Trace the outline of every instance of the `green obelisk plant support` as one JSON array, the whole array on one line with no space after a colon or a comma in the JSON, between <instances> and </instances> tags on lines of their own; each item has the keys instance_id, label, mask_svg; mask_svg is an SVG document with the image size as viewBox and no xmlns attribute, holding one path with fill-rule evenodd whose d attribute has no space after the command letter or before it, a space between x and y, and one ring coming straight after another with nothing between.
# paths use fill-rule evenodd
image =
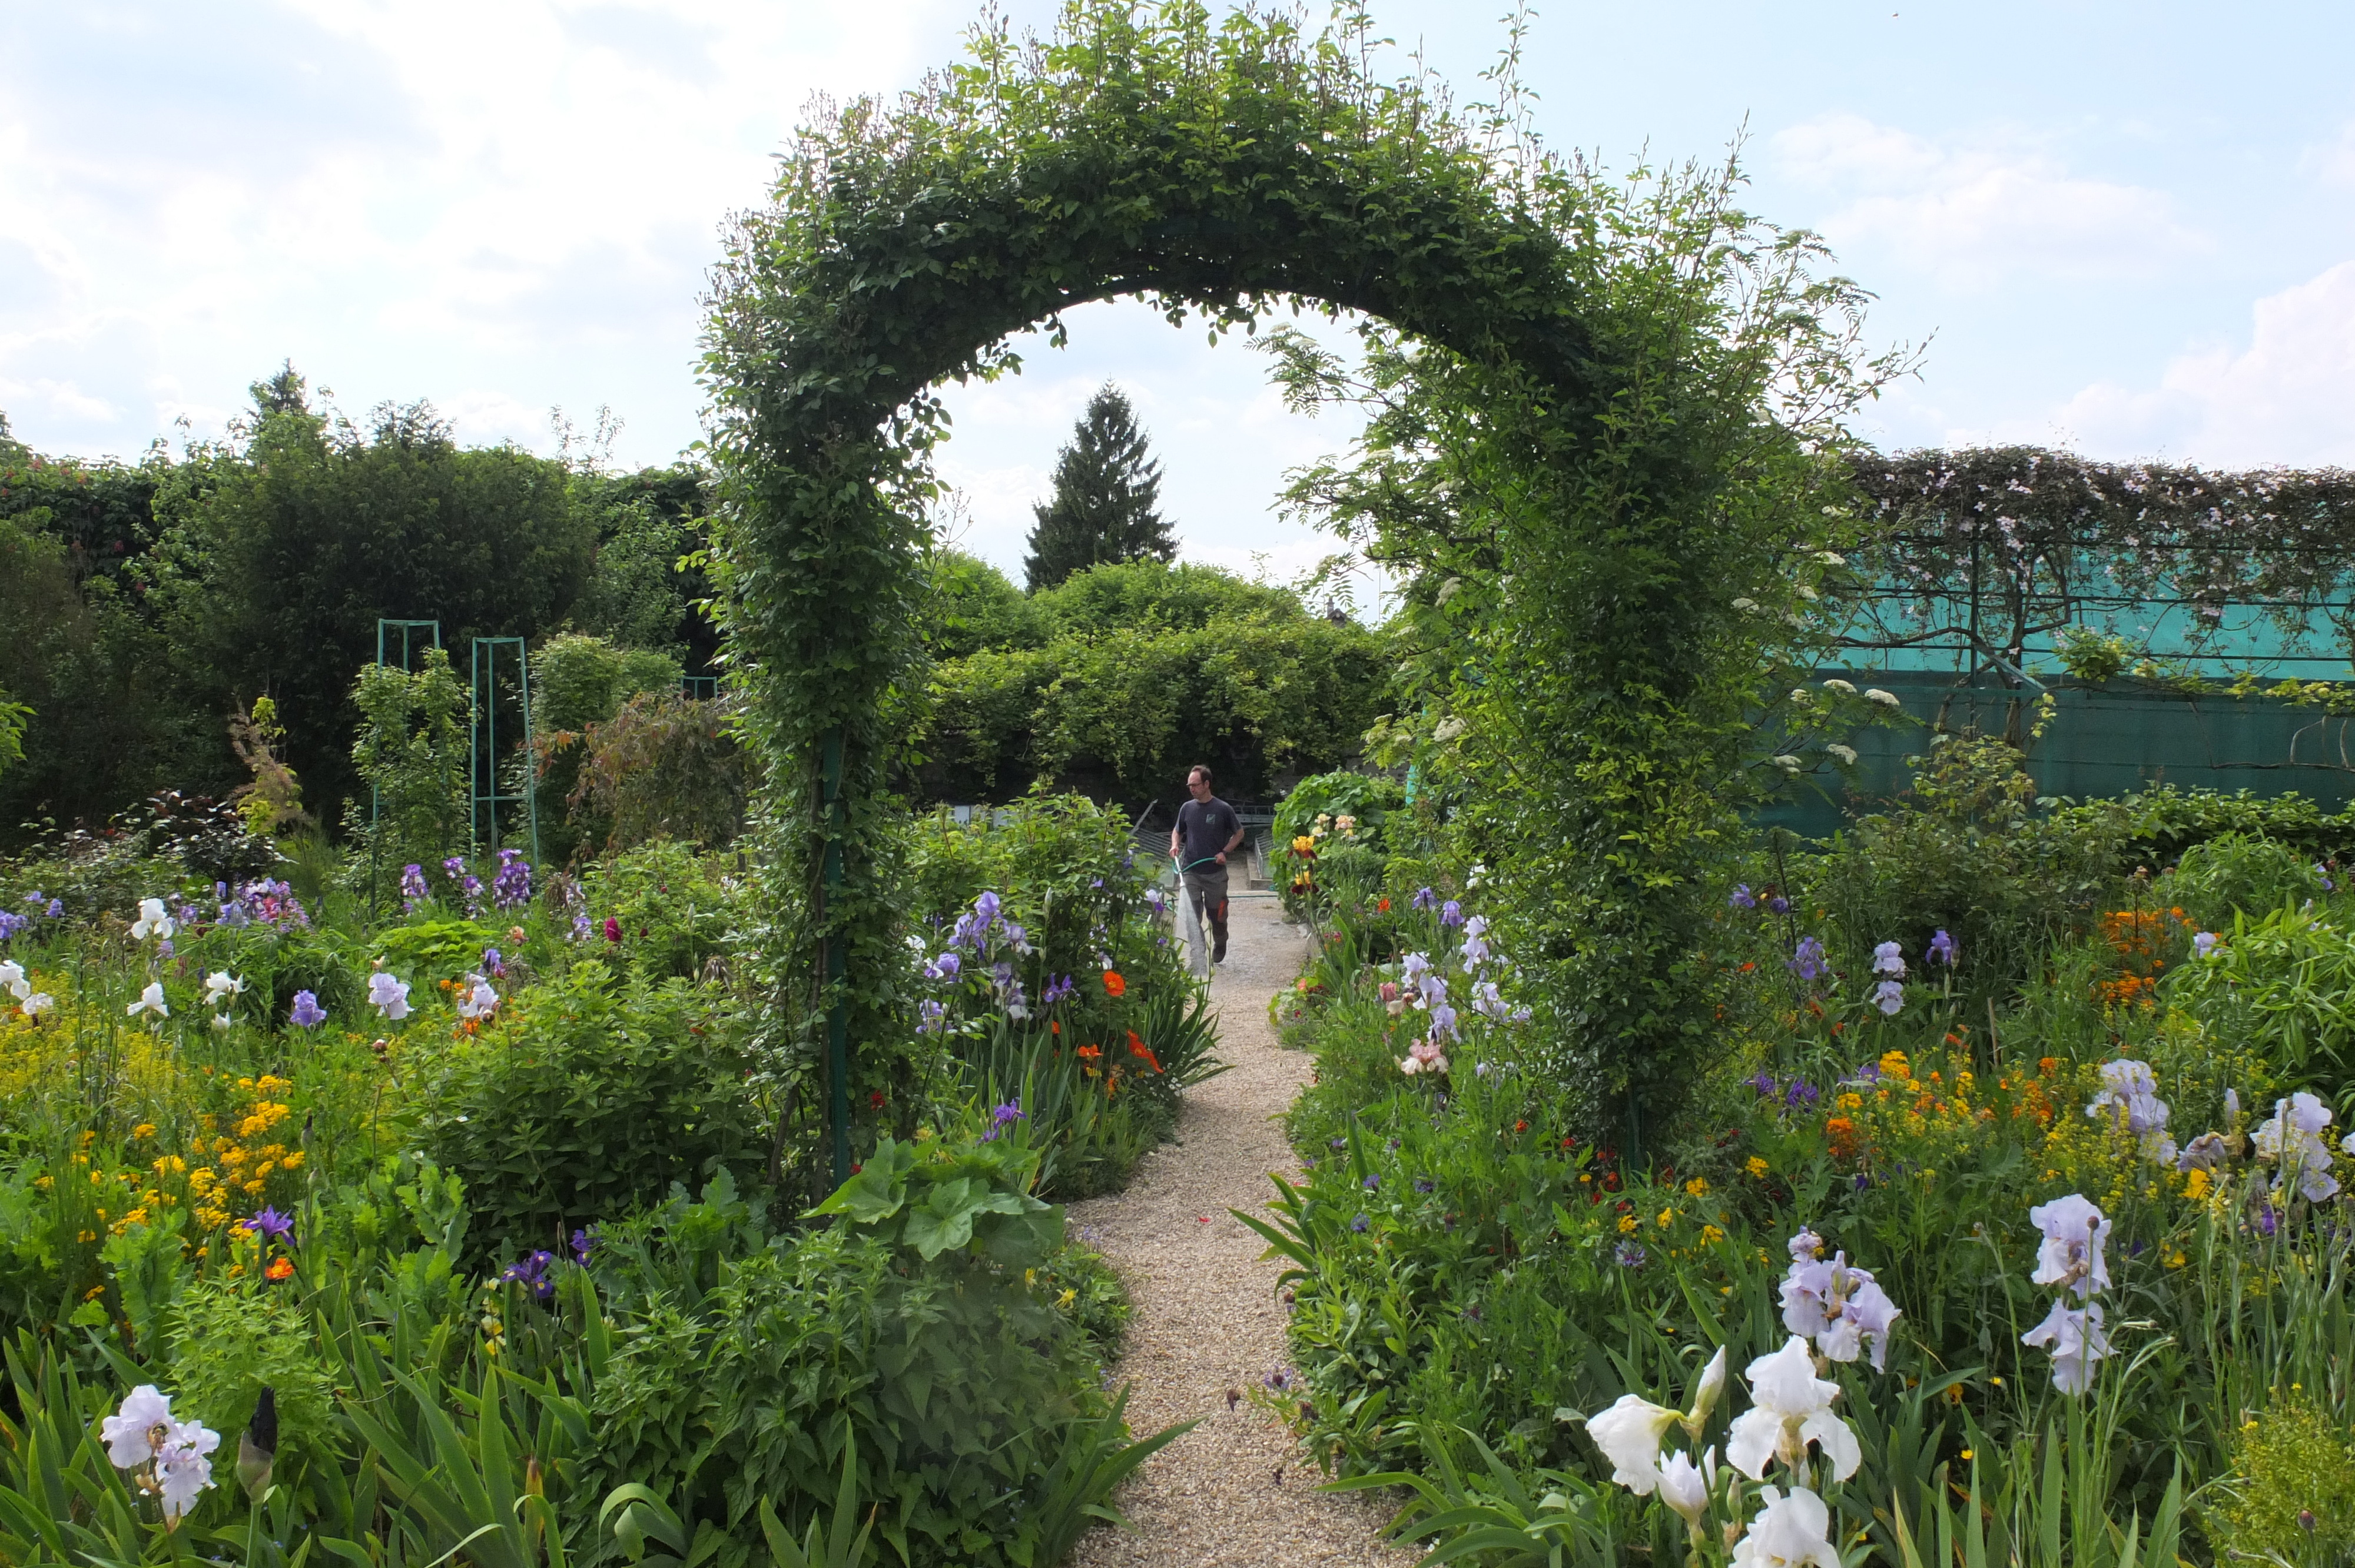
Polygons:
<instances>
[{"instance_id":1,"label":"green obelisk plant support","mask_svg":"<svg viewBox=\"0 0 2355 1568\"><path fill-rule=\"evenodd\" d=\"M789 970L806 983L803 1062L828 1064L837 1170L851 1156L842 1125L909 1038L884 779L921 684L915 621L932 447L944 432L937 385L1014 367L1009 338L1084 302L1134 294L1218 334L1291 301L1361 313L1399 331L1447 366L1481 493L1463 501L1463 528L1483 537L1494 634L1513 678L1489 683L1499 719L1536 744L1490 782L1544 830L1544 878L1516 877L1534 986L1560 1069L1591 1080L1599 1118L1675 1093L1708 1013L1688 965L1698 879L1727 812L1717 785L1736 759L1767 617L1797 601L1785 559L1821 540L1820 506L1797 506L1846 378L1845 286L1804 283L1805 244L1760 235L1704 178L1665 177L1642 200L1540 150L1509 110L1455 110L1430 82L1377 80L1364 17L1310 34L1289 17L1082 3L1045 43L978 29L967 58L893 103L857 100L803 132L766 207L742 217L715 281L707 352L721 485L722 606L752 738L766 751L806 910L788 923Z\"/></svg>"}]
</instances>

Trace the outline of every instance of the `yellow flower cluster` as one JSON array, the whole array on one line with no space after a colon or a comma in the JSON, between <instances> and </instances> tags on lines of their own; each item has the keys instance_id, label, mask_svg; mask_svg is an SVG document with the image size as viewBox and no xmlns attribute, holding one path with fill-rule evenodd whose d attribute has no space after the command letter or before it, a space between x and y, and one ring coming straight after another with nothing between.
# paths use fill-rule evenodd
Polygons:
<instances>
[{"instance_id":1,"label":"yellow flower cluster","mask_svg":"<svg viewBox=\"0 0 2355 1568\"><path fill-rule=\"evenodd\" d=\"M188 1172L188 1186L196 1217L206 1229L216 1228L274 1198L273 1184L282 1189L305 1160L301 1148L290 1148L275 1133L292 1114L290 1106L277 1097L292 1090L291 1081L264 1074L261 1078L239 1078L237 1087L253 1095L249 1109L236 1119L231 1133L216 1132L208 1139L200 1135L192 1147L198 1158L209 1160Z\"/></svg>"}]
</instances>

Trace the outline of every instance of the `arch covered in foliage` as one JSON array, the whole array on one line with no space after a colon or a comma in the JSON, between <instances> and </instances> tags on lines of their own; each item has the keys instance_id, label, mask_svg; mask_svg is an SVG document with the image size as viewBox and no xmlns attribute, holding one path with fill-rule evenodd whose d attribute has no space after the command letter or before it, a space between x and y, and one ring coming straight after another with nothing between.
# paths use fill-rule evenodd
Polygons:
<instances>
[{"instance_id":1,"label":"arch covered in foliage","mask_svg":"<svg viewBox=\"0 0 2355 1568\"><path fill-rule=\"evenodd\" d=\"M722 492L723 608L751 716L783 801L783 853L807 882L787 945L816 995L832 984L837 1066L905 1028L882 782L909 702L931 449L943 432L935 384L1009 369L1008 338L1082 303L1134 294L1219 334L1293 298L1366 313L1440 351L1476 407L1487 601L1509 608L1488 668L1497 754L1523 770L1529 853L1496 871L1496 915L1525 927L1518 952L1553 977L1540 1021L1593 1072L1598 1102L1670 1092L1706 1028L1689 955L1702 853L1724 818L1716 787L1748 692L1725 674L1759 646L1732 603L1774 603L1728 477L1730 455L1754 446L1758 384L1788 369L1738 360L1746 348L1712 309L1726 265L1703 241L1727 214L1655 211L1678 243L1629 249L1582 170L1540 154L1506 109L1455 109L1426 80L1380 81L1363 21L1315 34L1286 18L1078 0L1047 43L980 30L967 59L893 104L854 101L803 133L765 209L745 216L717 279L707 344Z\"/></svg>"}]
</instances>

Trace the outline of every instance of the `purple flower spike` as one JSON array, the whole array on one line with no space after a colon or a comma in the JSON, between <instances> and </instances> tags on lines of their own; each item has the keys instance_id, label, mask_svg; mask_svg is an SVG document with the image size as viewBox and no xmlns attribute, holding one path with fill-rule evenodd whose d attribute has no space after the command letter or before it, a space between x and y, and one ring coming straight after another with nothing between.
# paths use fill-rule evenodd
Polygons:
<instances>
[{"instance_id":1,"label":"purple flower spike","mask_svg":"<svg viewBox=\"0 0 2355 1568\"><path fill-rule=\"evenodd\" d=\"M991 1113L991 1124L982 1136L982 1141L994 1141L1016 1122L1025 1119L1025 1114L1018 1102L1009 1101L996 1106Z\"/></svg>"},{"instance_id":2,"label":"purple flower spike","mask_svg":"<svg viewBox=\"0 0 2355 1568\"><path fill-rule=\"evenodd\" d=\"M572 1233L570 1245L576 1263L586 1266L592 1249L596 1244L596 1226L578 1228Z\"/></svg>"},{"instance_id":3,"label":"purple flower spike","mask_svg":"<svg viewBox=\"0 0 2355 1568\"><path fill-rule=\"evenodd\" d=\"M1743 1081L1763 1097L1775 1097L1780 1091L1776 1078L1763 1071Z\"/></svg>"},{"instance_id":4,"label":"purple flower spike","mask_svg":"<svg viewBox=\"0 0 2355 1568\"><path fill-rule=\"evenodd\" d=\"M1783 1096L1783 1101L1785 1106L1794 1107L1814 1104L1819 1099L1819 1092L1814 1086L1803 1080L1794 1080Z\"/></svg>"}]
</instances>

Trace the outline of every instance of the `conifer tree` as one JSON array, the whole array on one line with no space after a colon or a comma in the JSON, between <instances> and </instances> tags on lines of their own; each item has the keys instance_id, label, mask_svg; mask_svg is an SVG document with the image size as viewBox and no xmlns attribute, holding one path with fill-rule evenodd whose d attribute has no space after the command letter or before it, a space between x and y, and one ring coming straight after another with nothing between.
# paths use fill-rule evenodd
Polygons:
<instances>
[{"instance_id":1,"label":"conifer tree","mask_svg":"<svg viewBox=\"0 0 2355 1568\"><path fill-rule=\"evenodd\" d=\"M1028 539L1027 584L1031 592L1059 584L1075 572L1098 564L1153 559L1167 563L1174 557L1177 544L1168 522L1156 511L1162 465L1148 455L1146 440L1124 395L1109 381L1092 398L1071 440L1061 450L1053 476L1054 493L1048 502L1034 505L1037 525Z\"/></svg>"}]
</instances>

